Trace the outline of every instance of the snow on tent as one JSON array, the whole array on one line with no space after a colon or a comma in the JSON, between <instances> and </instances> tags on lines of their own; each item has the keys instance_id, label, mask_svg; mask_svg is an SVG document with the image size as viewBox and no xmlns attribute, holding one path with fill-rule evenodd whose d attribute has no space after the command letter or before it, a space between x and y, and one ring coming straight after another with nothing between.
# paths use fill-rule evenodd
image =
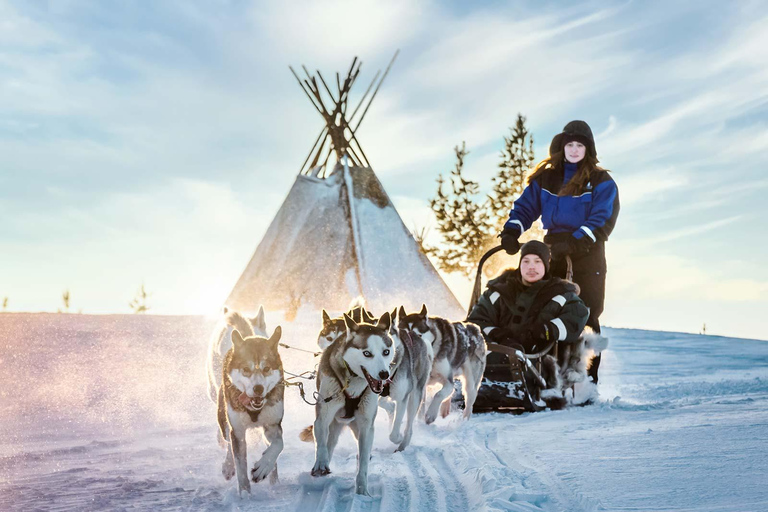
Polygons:
<instances>
[{"instance_id":1,"label":"snow on tent","mask_svg":"<svg viewBox=\"0 0 768 512\"><path fill-rule=\"evenodd\" d=\"M307 78L303 80L291 69L303 89L325 121L325 126L306 159L295 182L226 302L228 306L237 310L252 311L263 305L268 309L295 312L300 307L309 305L334 311L344 311L354 297L363 296L369 308L378 313L403 305L408 309L417 309L425 302L432 313L458 319L464 315L463 309L405 226L372 169L355 135L369 107L396 57L397 52L383 75L377 74L351 115L346 114L349 92L359 73L361 64L355 57L344 82L336 75L336 94L332 93L320 72L311 77L304 67ZM332 153L336 160L333 168L328 164ZM353 129L352 125L360 110L361 115ZM328 95L334 108L328 110ZM375 83L374 93L365 102ZM328 93L321 94L320 86Z\"/></svg>"}]
</instances>

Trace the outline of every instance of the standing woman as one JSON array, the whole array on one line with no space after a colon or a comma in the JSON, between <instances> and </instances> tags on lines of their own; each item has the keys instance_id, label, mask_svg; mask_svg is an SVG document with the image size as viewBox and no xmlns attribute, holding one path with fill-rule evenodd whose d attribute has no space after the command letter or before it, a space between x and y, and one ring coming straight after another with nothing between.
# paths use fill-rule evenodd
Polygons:
<instances>
[{"instance_id":1,"label":"standing woman","mask_svg":"<svg viewBox=\"0 0 768 512\"><path fill-rule=\"evenodd\" d=\"M571 257L574 282L580 286L580 298L591 309L587 324L596 332L600 332L599 317L604 308L606 262L604 245L613 229L619 212L618 188L606 169L599 167L593 134L587 122L575 120L567 124L561 133L554 137L550 146L550 156L538 164L521 196L516 200L501 234L501 244L508 254L516 254L520 248L519 237L541 215L543 227L548 231L543 241L550 246L552 259L551 275L564 279L567 270L566 255ZM592 361L588 374L593 382L598 383L599 354Z\"/></svg>"}]
</instances>

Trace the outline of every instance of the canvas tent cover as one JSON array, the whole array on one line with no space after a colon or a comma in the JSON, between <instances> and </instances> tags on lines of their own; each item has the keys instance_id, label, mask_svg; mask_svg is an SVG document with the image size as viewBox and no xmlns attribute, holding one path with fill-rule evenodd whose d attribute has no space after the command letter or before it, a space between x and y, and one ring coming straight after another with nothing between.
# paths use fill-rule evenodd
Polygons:
<instances>
[{"instance_id":1,"label":"canvas tent cover","mask_svg":"<svg viewBox=\"0 0 768 512\"><path fill-rule=\"evenodd\" d=\"M431 313L458 320L465 316L463 309L408 231L372 169L356 167L346 168L338 165L328 178L318 178L300 174L226 302L228 306L237 310L254 311L261 305L270 310L286 310L299 305L303 307L308 305L333 311L345 310L353 298L362 295L371 310L378 314L403 304L408 311L420 308L422 303L426 303Z\"/></svg>"}]
</instances>

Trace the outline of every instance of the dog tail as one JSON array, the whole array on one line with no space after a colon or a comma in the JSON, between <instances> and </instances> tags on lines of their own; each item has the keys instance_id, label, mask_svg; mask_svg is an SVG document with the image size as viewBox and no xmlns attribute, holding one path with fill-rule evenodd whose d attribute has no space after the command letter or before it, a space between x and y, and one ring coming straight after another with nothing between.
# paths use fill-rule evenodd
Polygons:
<instances>
[{"instance_id":1,"label":"dog tail","mask_svg":"<svg viewBox=\"0 0 768 512\"><path fill-rule=\"evenodd\" d=\"M242 316L239 312L231 311L225 315L225 320L226 324L239 331L239 332L243 338L249 337L254 335L253 328L246 318Z\"/></svg>"},{"instance_id":2,"label":"dog tail","mask_svg":"<svg viewBox=\"0 0 768 512\"><path fill-rule=\"evenodd\" d=\"M365 298L361 295L359 295L352 300L349 305L348 308L350 311L358 307L364 309L366 308L366 303Z\"/></svg>"},{"instance_id":3,"label":"dog tail","mask_svg":"<svg viewBox=\"0 0 768 512\"><path fill-rule=\"evenodd\" d=\"M299 437L300 440L304 442L314 442L313 425L310 425L300 432Z\"/></svg>"},{"instance_id":4,"label":"dog tail","mask_svg":"<svg viewBox=\"0 0 768 512\"><path fill-rule=\"evenodd\" d=\"M606 349L608 345L609 339L597 333L584 331L583 337L585 342L585 348L588 349L593 350L595 354L599 354Z\"/></svg>"}]
</instances>

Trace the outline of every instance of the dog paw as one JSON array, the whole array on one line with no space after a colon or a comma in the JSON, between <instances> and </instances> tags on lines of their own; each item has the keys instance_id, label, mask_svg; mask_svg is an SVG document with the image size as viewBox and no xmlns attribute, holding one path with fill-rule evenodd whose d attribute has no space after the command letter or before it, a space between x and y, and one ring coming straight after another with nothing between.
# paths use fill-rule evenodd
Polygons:
<instances>
[{"instance_id":1,"label":"dog paw","mask_svg":"<svg viewBox=\"0 0 768 512\"><path fill-rule=\"evenodd\" d=\"M275 461L261 459L255 463L251 471L251 479L255 484L266 478L274 469L275 465Z\"/></svg>"},{"instance_id":2,"label":"dog paw","mask_svg":"<svg viewBox=\"0 0 768 512\"><path fill-rule=\"evenodd\" d=\"M366 496L371 496L368 490L367 482L358 482L356 485L356 494Z\"/></svg>"},{"instance_id":3,"label":"dog paw","mask_svg":"<svg viewBox=\"0 0 768 512\"><path fill-rule=\"evenodd\" d=\"M425 416L425 420L426 424L430 424L434 422L436 418L437 414L430 411Z\"/></svg>"},{"instance_id":4,"label":"dog paw","mask_svg":"<svg viewBox=\"0 0 768 512\"><path fill-rule=\"evenodd\" d=\"M440 409L440 413L441 417L445 418L450 412L451 400L447 400L441 404Z\"/></svg>"},{"instance_id":5,"label":"dog paw","mask_svg":"<svg viewBox=\"0 0 768 512\"><path fill-rule=\"evenodd\" d=\"M323 463L317 462L311 471L311 476L325 476L331 473L328 463Z\"/></svg>"},{"instance_id":6,"label":"dog paw","mask_svg":"<svg viewBox=\"0 0 768 512\"><path fill-rule=\"evenodd\" d=\"M403 440L403 436L400 432L394 431L392 431L389 437L390 441L394 444L400 444Z\"/></svg>"},{"instance_id":7,"label":"dog paw","mask_svg":"<svg viewBox=\"0 0 768 512\"><path fill-rule=\"evenodd\" d=\"M233 463L224 462L222 465L222 474L226 480L230 480L234 477L236 472L235 467Z\"/></svg>"}]
</instances>

